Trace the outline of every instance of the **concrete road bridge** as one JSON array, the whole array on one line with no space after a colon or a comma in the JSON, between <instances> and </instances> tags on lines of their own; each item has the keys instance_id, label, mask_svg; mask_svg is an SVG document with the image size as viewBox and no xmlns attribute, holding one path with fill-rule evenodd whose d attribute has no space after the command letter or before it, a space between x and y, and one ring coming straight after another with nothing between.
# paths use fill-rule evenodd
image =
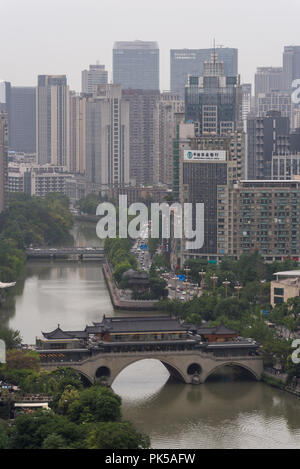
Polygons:
<instances>
[{"instance_id":1,"label":"concrete road bridge","mask_svg":"<svg viewBox=\"0 0 300 469\"><path fill-rule=\"evenodd\" d=\"M167 369L172 376L187 384L200 384L205 382L209 376L219 368L226 366L236 366L248 371L256 380L260 380L263 372L263 362L260 356L230 355L222 357L216 356L212 353L205 353L201 351L194 350L190 351L170 351L166 352L156 351L147 352L111 353L99 353L77 362L67 361L42 363L42 369L49 371L62 367L70 367L77 371L87 379L91 383L103 380L107 385L111 386L114 381L123 370L130 365L138 361L148 359L155 359L160 361Z\"/></svg>"},{"instance_id":2,"label":"concrete road bridge","mask_svg":"<svg viewBox=\"0 0 300 469\"><path fill-rule=\"evenodd\" d=\"M104 247L61 247L53 248L43 247L41 248L28 248L26 251L27 258L52 258L63 257L65 258L77 256L78 259L85 259L100 258L104 257Z\"/></svg>"}]
</instances>

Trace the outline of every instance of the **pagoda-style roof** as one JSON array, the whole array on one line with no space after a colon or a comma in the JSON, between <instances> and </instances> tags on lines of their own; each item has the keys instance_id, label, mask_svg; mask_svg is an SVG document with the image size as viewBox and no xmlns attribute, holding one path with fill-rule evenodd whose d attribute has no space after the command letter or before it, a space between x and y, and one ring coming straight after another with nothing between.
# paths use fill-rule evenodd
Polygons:
<instances>
[{"instance_id":1,"label":"pagoda-style roof","mask_svg":"<svg viewBox=\"0 0 300 469\"><path fill-rule=\"evenodd\" d=\"M102 321L98 323L94 322L92 326L86 326L85 330L81 331L63 331L59 326L51 332L44 332L42 333L45 338L49 340L65 340L77 338L78 339L87 339L90 334L99 334L110 333L114 334L123 333L137 333L141 332L148 333L179 332L196 331L196 326L190 324L184 323L177 318L174 318L170 316L122 317L105 317L104 314Z\"/></svg>"},{"instance_id":2,"label":"pagoda-style roof","mask_svg":"<svg viewBox=\"0 0 300 469\"><path fill-rule=\"evenodd\" d=\"M232 329L227 328L222 322L219 326L209 327L204 326L197 329L197 332L201 335L227 335L236 335L239 333L238 332Z\"/></svg>"},{"instance_id":3,"label":"pagoda-style roof","mask_svg":"<svg viewBox=\"0 0 300 469\"><path fill-rule=\"evenodd\" d=\"M148 276L147 272L142 272L136 271L132 269L129 269L129 270L123 273L122 275L122 279L131 280L131 279L148 280Z\"/></svg>"},{"instance_id":4,"label":"pagoda-style roof","mask_svg":"<svg viewBox=\"0 0 300 469\"><path fill-rule=\"evenodd\" d=\"M94 323L95 329L99 328L99 331L112 333L137 332L159 332L186 331L191 329L191 325L181 323L179 319L168 316L162 316L142 317L104 317L101 323ZM92 328L87 326L87 330L90 332Z\"/></svg>"},{"instance_id":5,"label":"pagoda-style roof","mask_svg":"<svg viewBox=\"0 0 300 469\"><path fill-rule=\"evenodd\" d=\"M134 269L129 269L128 271L124 272L121 279L127 281L128 285L139 286L148 286L149 284L149 277L147 273L145 272L141 272L133 270Z\"/></svg>"},{"instance_id":6,"label":"pagoda-style roof","mask_svg":"<svg viewBox=\"0 0 300 469\"><path fill-rule=\"evenodd\" d=\"M43 332L42 333L45 338L49 340L62 340L78 338L87 338L88 335L86 331L64 331L60 328L59 324L56 329L49 333Z\"/></svg>"}]
</instances>

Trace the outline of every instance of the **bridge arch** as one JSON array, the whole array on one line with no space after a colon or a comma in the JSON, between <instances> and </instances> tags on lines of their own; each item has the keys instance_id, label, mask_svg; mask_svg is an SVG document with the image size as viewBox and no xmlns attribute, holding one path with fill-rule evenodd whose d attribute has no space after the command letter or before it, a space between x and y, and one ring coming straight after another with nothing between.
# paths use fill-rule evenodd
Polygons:
<instances>
[{"instance_id":1,"label":"bridge arch","mask_svg":"<svg viewBox=\"0 0 300 469\"><path fill-rule=\"evenodd\" d=\"M86 381L89 385L93 385L94 384L94 380L93 379L89 374L82 371L78 368L74 366L70 365L69 368L71 368L78 373L84 381Z\"/></svg>"},{"instance_id":2,"label":"bridge arch","mask_svg":"<svg viewBox=\"0 0 300 469\"><path fill-rule=\"evenodd\" d=\"M175 365L167 359L154 356L154 357L150 356L148 357L141 357L135 358L129 361L129 360L116 370L115 373L112 373L111 376L110 384L112 385L115 380L120 374L121 372L131 365L140 361L147 360L155 360L160 362L166 368L170 375L179 380L185 383L187 382L183 371L181 370Z\"/></svg>"},{"instance_id":3,"label":"bridge arch","mask_svg":"<svg viewBox=\"0 0 300 469\"><path fill-rule=\"evenodd\" d=\"M111 371L109 367L105 366L99 366L101 367L97 368L95 375L95 378L109 378L111 374Z\"/></svg>"},{"instance_id":4,"label":"bridge arch","mask_svg":"<svg viewBox=\"0 0 300 469\"><path fill-rule=\"evenodd\" d=\"M212 368L203 378L202 382L205 383L206 381L217 369L226 367L227 366L234 366L245 369L247 371L258 381L260 380L260 377L253 368L242 363L230 361L229 362L225 362L218 365Z\"/></svg>"}]
</instances>

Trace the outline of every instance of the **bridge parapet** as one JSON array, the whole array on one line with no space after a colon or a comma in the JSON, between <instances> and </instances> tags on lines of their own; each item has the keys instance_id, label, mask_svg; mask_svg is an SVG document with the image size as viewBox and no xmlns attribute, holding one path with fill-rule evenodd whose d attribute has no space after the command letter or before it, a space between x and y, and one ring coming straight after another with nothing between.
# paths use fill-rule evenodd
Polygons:
<instances>
[{"instance_id":1,"label":"bridge parapet","mask_svg":"<svg viewBox=\"0 0 300 469\"><path fill-rule=\"evenodd\" d=\"M76 370L86 377L89 381L93 383L98 379L105 378L106 384L111 385L117 376L128 366L138 361L146 359L157 359L163 364L172 375L180 379L187 384L197 384L204 383L208 377L218 368L225 366L239 366L247 370L258 380L262 377L263 365L262 358L258 356L231 356L217 357L212 354L204 354L193 349L192 351L170 351L166 352L156 351L146 352L110 353L99 353L79 362L70 362L72 361L42 363L42 367L46 370L51 370L61 367L70 367Z\"/></svg>"}]
</instances>

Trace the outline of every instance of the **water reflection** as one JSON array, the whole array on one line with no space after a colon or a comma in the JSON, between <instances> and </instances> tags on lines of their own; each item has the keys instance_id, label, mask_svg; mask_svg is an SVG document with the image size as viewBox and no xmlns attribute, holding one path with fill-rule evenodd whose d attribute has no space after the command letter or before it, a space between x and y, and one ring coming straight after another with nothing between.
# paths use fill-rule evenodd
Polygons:
<instances>
[{"instance_id":1,"label":"water reflection","mask_svg":"<svg viewBox=\"0 0 300 469\"><path fill-rule=\"evenodd\" d=\"M112 306L103 276L101 266L97 263L81 263L37 261L27 262L25 272L26 280L23 293L17 296L15 302L15 314L9 319L9 326L20 331L25 343L33 343L36 336L40 336L41 331L52 331L59 323L63 329L76 330L84 329L87 323L92 325L92 322L101 320L102 315L112 313Z\"/></svg>"},{"instance_id":2,"label":"water reflection","mask_svg":"<svg viewBox=\"0 0 300 469\"><path fill-rule=\"evenodd\" d=\"M153 448L283 448L287 447L296 448L300 446L300 400L291 395L252 380L240 374L236 381L226 372L220 379L213 375L207 383L197 386L187 385L172 381L166 368L156 360L142 360L131 365L122 371L113 384L113 388L122 398L123 415L134 423L139 430L150 434ZM0 317L12 327L20 330L25 342L33 344L36 335L40 335L42 331L53 330L59 322L62 328L77 330L84 328L86 324L101 319L103 314L134 315L138 313L114 313L104 280L100 264L92 262L67 262L57 260L52 262L46 261L33 261L27 263L23 278L19 279L17 287L18 293L15 299L15 307L8 307L1 310ZM80 224L73 229L76 245L96 245L95 225Z\"/></svg>"},{"instance_id":3,"label":"water reflection","mask_svg":"<svg viewBox=\"0 0 300 469\"><path fill-rule=\"evenodd\" d=\"M113 383L113 389L122 396L124 417L134 421L140 430L150 434L153 448L252 448L296 447L300 445L300 402L297 398L254 381L245 379L230 382L218 381L211 382L198 386L186 385L169 381L166 372L157 360L149 360L133 364L122 372Z\"/></svg>"}]
</instances>

